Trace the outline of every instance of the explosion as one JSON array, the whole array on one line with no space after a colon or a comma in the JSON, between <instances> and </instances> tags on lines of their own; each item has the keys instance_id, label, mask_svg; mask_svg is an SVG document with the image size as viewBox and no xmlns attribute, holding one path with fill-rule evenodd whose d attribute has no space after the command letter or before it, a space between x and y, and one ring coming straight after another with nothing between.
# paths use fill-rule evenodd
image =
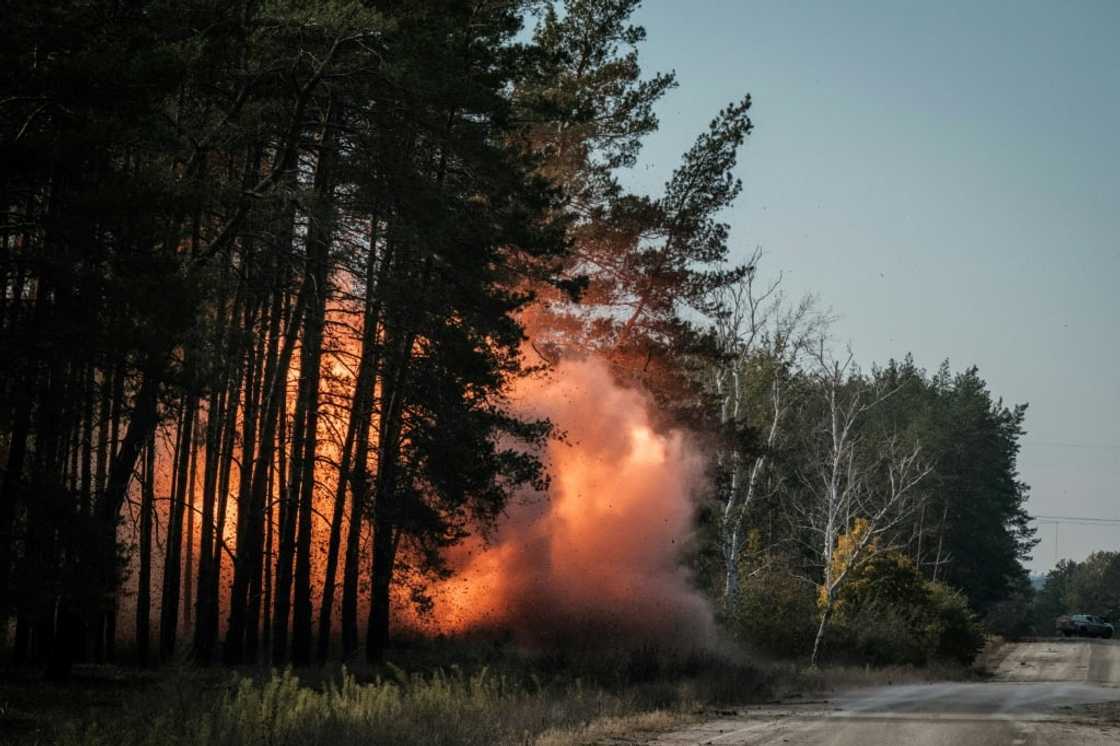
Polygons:
<instances>
[{"instance_id":1,"label":"explosion","mask_svg":"<svg viewBox=\"0 0 1120 746\"><path fill-rule=\"evenodd\" d=\"M552 479L548 494L527 496L513 504L489 541L473 540L453 550L449 558L455 576L435 587L433 626L441 632L456 633L491 630L511 632L519 642L530 644L602 640L604 635L633 642L695 644L709 638L714 628L711 610L679 560L692 532L694 509L692 498L702 481L703 461L680 431L659 432L652 422L650 400L642 392L616 384L602 360L562 361L547 378L526 379L514 392L514 403L520 414L551 419L561 436L550 441L545 458Z\"/></svg>"}]
</instances>

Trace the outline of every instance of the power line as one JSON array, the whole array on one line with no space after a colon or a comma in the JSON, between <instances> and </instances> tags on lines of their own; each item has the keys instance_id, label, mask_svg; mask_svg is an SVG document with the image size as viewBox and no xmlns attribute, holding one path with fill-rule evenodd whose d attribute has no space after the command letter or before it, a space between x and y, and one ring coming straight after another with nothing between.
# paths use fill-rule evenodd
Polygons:
<instances>
[{"instance_id":1,"label":"power line","mask_svg":"<svg viewBox=\"0 0 1120 746\"><path fill-rule=\"evenodd\" d=\"M1120 523L1120 519L1084 516L1039 515L1031 516L1031 521L1045 525L1054 525L1054 561L1056 566L1058 560L1060 543L1059 532L1060 526L1064 524L1068 525L1109 527Z\"/></svg>"},{"instance_id":2,"label":"power line","mask_svg":"<svg viewBox=\"0 0 1120 746\"><path fill-rule=\"evenodd\" d=\"M1019 445L1032 446L1041 446L1088 449L1120 449L1120 444L1112 443L1092 443L1078 442L1056 441L1030 440L1022 440Z\"/></svg>"},{"instance_id":3,"label":"power line","mask_svg":"<svg viewBox=\"0 0 1120 746\"><path fill-rule=\"evenodd\" d=\"M1031 517L1031 520L1038 522L1052 523L1053 522L1076 523L1086 525L1105 525L1120 524L1120 518L1111 518L1083 516L1045 515L1039 514Z\"/></svg>"}]
</instances>

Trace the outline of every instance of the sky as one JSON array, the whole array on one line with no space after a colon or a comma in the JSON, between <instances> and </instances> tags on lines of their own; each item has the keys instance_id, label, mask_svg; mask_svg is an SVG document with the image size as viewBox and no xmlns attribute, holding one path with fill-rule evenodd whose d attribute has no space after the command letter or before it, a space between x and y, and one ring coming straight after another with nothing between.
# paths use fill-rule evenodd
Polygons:
<instances>
[{"instance_id":1,"label":"sky","mask_svg":"<svg viewBox=\"0 0 1120 746\"><path fill-rule=\"evenodd\" d=\"M782 273L788 294L813 293L839 316L833 332L838 344L850 343L863 366L911 353L928 370L947 358L955 371L975 363L997 397L1029 405L1019 467L1030 488L1031 514L1120 519L1120 122L1120 2L1001 2L748 2L744 0L647 0L634 18L649 33L640 55L645 72L676 70L679 84L657 107L662 129L649 140L626 185L656 194L693 140L722 106L750 92L754 126L737 167L745 189L728 214L735 256L743 260L758 246L765 252L762 271ZM1042 523L1030 570L1044 573L1059 558L1083 559L1093 549L1120 550L1120 524L1092 525Z\"/></svg>"}]
</instances>

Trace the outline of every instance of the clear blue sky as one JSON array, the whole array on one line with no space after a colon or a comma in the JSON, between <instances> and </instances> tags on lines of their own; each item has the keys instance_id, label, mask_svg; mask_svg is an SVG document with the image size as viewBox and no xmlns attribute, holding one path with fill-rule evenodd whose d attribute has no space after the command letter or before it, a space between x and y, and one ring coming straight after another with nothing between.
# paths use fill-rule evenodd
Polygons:
<instances>
[{"instance_id":1,"label":"clear blue sky","mask_svg":"<svg viewBox=\"0 0 1120 746\"><path fill-rule=\"evenodd\" d=\"M779 2L648 0L635 18L649 33L641 54L645 71L676 69L680 85L658 108L663 130L648 143L628 184L656 192L687 147L721 106L750 91L755 127L737 169L746 188L729 215L736 254L742 258L758 244L767 252L764 269L784 272L790 293L814 292L841 317L834 330L840 343L849 341L863 365L912 352L920 365L933 369L946 357L956 370L975 363L996 394L1011 402L1030 403L1020 468L1032 488L1031 513L1120 518L1120 49L1120 2L1031 3L1023 2ZM1081 559L1092 549L1120 549L1120 526L1085 527L1062 524L1055 548L1053 526L1043 527L1032 570L1048 570L1056 556Z\"/></svg>"}]
</instances>

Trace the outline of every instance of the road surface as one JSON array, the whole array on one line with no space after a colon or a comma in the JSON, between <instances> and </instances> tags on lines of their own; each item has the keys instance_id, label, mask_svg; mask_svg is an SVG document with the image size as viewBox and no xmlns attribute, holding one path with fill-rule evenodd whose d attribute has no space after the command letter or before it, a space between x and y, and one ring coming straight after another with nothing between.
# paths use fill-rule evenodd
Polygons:
<instances>
[{"instance_id":1,"label":"road surface","mask_svg":"<svg viewBox=\"0 0 1120 746\"><path fill-rule=\"evenodd\" d=\"M852 691L814 703L749 708L735 715L661 736L650 743L660 746L712 745L895 746L1111 746L1120 745L1120 641L1056 640L1008 644L990 682L951 682L889 686Z\"/></svg>"}]
</instances>

